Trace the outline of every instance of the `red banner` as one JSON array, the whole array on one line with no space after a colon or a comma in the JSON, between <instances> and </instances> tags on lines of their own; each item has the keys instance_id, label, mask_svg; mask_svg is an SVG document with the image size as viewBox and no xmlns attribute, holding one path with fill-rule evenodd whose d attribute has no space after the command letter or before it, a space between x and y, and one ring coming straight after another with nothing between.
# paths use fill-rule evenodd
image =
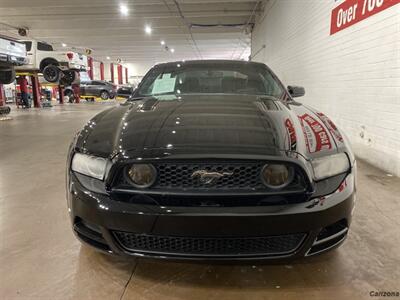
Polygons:
<instances>
[{"instance_id":1,"label":"red banner","mask_svg":"<svg viewBox=\"0 0 400 300\"><path fill-rule=\"evenodd\" d=\"M347 0L332 10L331 19L331 24L330 35L334 34L361 21L394 5L400 3L400 0Z\"/></svg>"}]
</instances>

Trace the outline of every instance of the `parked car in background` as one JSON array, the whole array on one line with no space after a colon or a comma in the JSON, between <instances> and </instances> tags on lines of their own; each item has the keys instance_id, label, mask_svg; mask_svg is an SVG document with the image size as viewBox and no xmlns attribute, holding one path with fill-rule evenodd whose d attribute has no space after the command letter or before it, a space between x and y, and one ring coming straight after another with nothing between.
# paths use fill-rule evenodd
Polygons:
<instances>
[{"instance_id":1,"label":"parked car in background","mask_svg":"<svg viewBox=\"0 0 400 300\"><path fill-rule=\"evenodd\" d=\"M88 65L87 56L85 55L70 51L54 51L52 45L42 42L34 40L24 40L23 43L25 43L28 57L28 64L17 68L23 70L29 70L40 71L48 82L54 83L59 82L62 84L72 84L77 78L76 72L78 72L86 69Z\"/></svg>"},{"instance_id":2,"label":"parked car in background","mask_svg":"<svg viewBox=\"0 0 400 300\"><path fill-rule=\"evenodd\" d=\"M115 97L117 93L117 86L114 84L106 81L96 80L92 80L88 81L81 81L80 86L80 92L81 96L88 96L99 97L103 100L111 99L115 98Z\"/></svg>"},{"instance_id":3,"label":"parked car in background","mask_svg":"<svg viewBox=\"0 0 400 300\"><path fill-rule=\"evenodd\" d=\"M18 42L17 40L3 36L0 36L0 84L9 84L15 81L15 67L23 65L27 63L27 56L26 49L24 43Z\"/></svg>"},{"instance_id":4,"label":"parked car in background","mask_svg":"<svg viewBox=\"0 0 400 300\"><path fill-rule=\"evenodd\" d=\"M266 259L297 258L319 254L339 246L346 238L351 221L356 197L356 162L348 138L324 113L294 100L306 94L304 88L296 86L285 87L272 71L264 64L252 62L215 60L176 62L157 65L147 73L132 97L122 105L101 112L87 123L75 137L69 149L67 169L67 197L70 216L75 234L81 241L107 253L145 257L192 259Z\"/></svg>"},{"instance_id":5,"label":"parked car in background","mask_svg":"<svg viewBox=\"0 0 400 300\"><path fill-rule=\"evenodd\" d=\"M120 97L128 99L129 98L132 96L135 90L135 87L131 85L122 85L124 86L119 86L117 92L117 96Z\"/></svg>"}]
</instances>

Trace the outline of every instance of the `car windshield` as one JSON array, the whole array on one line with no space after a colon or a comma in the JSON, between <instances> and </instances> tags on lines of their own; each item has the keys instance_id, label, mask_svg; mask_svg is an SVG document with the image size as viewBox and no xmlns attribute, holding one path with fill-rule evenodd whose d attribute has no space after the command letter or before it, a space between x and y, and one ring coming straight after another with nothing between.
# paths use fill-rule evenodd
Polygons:
<instances>
[{"instance_id":1,"label":"car windshield","mask_svg":"<svg viewBox=\"0 0 400 300\"><path fill-rule=\"evenodd\" d=\"M280 98L284 91L281 85L267 68L261 64L238 62L229 63L225 62L195 63L183 63L167 64L154 67L144 78L135 96L139 97L154 96L170 94L238 94L265 95Z\"/></svg>"}]
</instances>

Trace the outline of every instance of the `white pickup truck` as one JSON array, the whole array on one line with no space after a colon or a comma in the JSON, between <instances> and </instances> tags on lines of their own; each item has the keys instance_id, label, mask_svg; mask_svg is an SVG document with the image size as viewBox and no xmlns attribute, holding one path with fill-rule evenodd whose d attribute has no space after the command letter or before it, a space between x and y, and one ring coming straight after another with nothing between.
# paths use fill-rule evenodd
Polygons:
<instances>
[{"instance_id":1,"label":"white pickup truck","mask_svg":"<svg viewBox=\"0 0 400 300\"><path fill-rule=\"evenodd\" d=\"M27 55L26 51L25 44L17 41L11 38L6 37L0 35L0 84L8 84L12 83L15 79L15 67L23 65L27 62Z\"/></svg>"},{"instance_id":2,"label":"white pickup truck","mask_svg":"<svg viewBox=\"0 0 400 300\"><path fill-rule=\"evenodd\" d=\"M41 72L46 80L49 82L60 82L60 84L69 85L73 83L77 77L76 72L85 71L88 65L88 60L86 55L85 55L70 51L54 51L52 45L42 42L34 40L24 40L23 43L25 43L28 57L28 64L17 68L26 71L32 70Z\"/></svg>"}]
</instances>

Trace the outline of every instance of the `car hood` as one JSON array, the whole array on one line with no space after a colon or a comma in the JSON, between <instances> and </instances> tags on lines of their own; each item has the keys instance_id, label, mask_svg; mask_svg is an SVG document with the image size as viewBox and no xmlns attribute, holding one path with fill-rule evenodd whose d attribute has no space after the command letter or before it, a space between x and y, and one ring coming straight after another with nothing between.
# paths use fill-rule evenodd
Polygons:
<instances>
[{"instance_id":1,"label":"car hood","mask_svg":"<svg viewBox=\"0 0 400 300\"><path fill-rule=\"evenodd\" d=\"M286 156L291 152L299 153L305 157L316 155L320 152L336 151L336 144L331 131L318 114L298 103L287 104L265 96L241 95L203 95L193 95L150 97L135 101L104 111L89 121L79 135L76 146L80 151L104 157L113 156L119 154L128 159L156 158L172 155L249 155Z\"/></svg>"}]
</instances>

